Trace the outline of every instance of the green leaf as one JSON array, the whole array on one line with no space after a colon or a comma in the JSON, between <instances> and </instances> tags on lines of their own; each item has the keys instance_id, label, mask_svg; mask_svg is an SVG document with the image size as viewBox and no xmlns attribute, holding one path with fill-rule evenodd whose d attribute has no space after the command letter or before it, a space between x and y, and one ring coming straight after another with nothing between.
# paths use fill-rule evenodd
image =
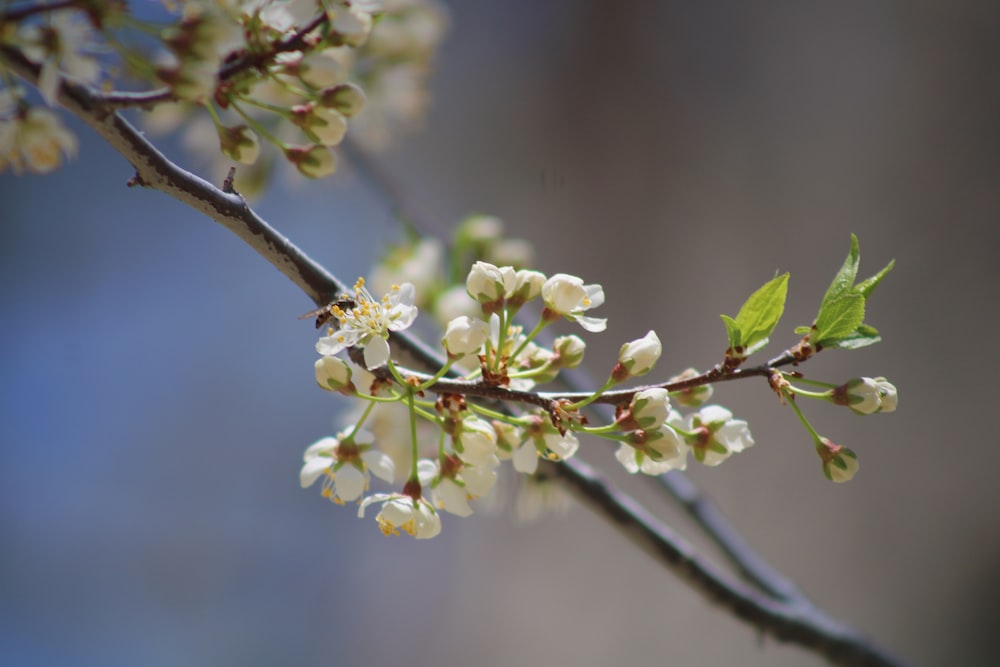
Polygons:
<instances>
[{"instance_id":1,"label":"green leaf","mask_svg":"<svg viewBox=\"0 0 1000 667\"><path fill-rule=\"evenodd\" d=\"M783 313L787 292L789 274L785 273L770 280L750 296L741 308L735 320L741 333L742 342L745 347L744 354L749 355L763 347L767 342Z\"/></svg>"},{"instance_id":2,"label":"green leaf","mask_svg":"<svg viewBox=\"0 0 1000 667\"><path fill-rule=\"evenodd\" d=\"M735 350L741 346L741 332L738 323L731 317L724 315L720 315L723 321L727 331L728 343L730 349Z\"/></svg>"},{"instance_id":3,"label":"green leaf","mask_svg":"<svg viewBox=\"0 0 1000 667\"><path fill-rule=\"evenodd\" d=\"M853 332L833 345L828 349L857 349L877 343L881 341L881 337L876 329L868 325L861 325Z\"/></svg>"},{"instance_id":4,"label":"green leaf","mask_svg":"<svg viewBox=\"0 0 1000 667\"><path fill-rule=\"evenodd\" d=\"M822 301L821 311L831 302L851 291L858 271L860 259L859 245L856 235L851 234L851 247L848 256L829 287Z\"/></svg>"},{"instance_id":5,"label":"green leaf","mask_svg":"<svg viewBox=\"0 0 1000 667\"><path fill-rule=\"evenodd\" d=\"M860 283L854 287L854 291L860 293L867 299L887 273L894 267L894 259L889 264L876 274Z\"/></svg>"},{"instance_id":6,"label":"green leaf","mask_svg":"<svg viewBox=\"0 0 1000 667\"><path fill-rule=\"evenodd\" d=\"M849 337L863 322L865 311L865 299L863 295L856 293L847 293L822 305L816 321L816 331L813 337L814 344L825 347L833 347L842 339Z\"/></svg>"}]
</instances>

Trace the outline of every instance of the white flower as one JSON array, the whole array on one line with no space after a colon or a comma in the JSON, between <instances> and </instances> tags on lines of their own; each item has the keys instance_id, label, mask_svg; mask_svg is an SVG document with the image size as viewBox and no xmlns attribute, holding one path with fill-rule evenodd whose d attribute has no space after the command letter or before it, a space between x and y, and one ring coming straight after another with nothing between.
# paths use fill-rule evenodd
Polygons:
<instances>
[{"instance_id":1,"label":"white flower","mask_svg":"<svg viewBox=\"0 0 1000 667\"><path fill-rule=\"evenodd\" d=\"M315 362L314 366L316 379L320 387L329 391L337 391L346 390L351 394L355 389L351 381L352 371L346 362L337 357L331 356L323 356Z\"/></svg>"},{"instance_id":2,"label":"white flower","mask_svg":"<svg viewBox=\"0 0 1000 667\"><path fill-rule=\"evenodd\" d=\"M397 493L391 494L375 494L366 498L360 503L358 516L363 518L366 507L374 503L382 503L382 508L376 517L380 528L385 535L398 535L400 529L418 539L429 539L439 534L441 530L440 517L428 501Z\"/></svg>"},{"instance_id":3,"label":"white flower","mask_svg":"<svg viewBox=\"0 0 1000 667\"><path fill-rule=\"evenodd\" d=\"M468 501L482 497L492 489L497 479L495 468L499 465L499 460L493 456L483 465L467 466L455 457L445 457L443 466L438 461L424 460L418 461L418 475L422 485L431 487L434 505L438 508L463 517L471 515L473 511Z\"/></svg>"},{"instance_id":4,"label":"white flower","mask_svg":"<svg viewBox=\"0 0 1000 667\"><path fill-rule=\"evenodd\" d=\"M640 471L649 475L659 475L673 469L684 470L686 466L688 447L681 437L668 424L662 424L658 430L633 432L631 442L621 442L615 455L617 459L632 475Z\"/></svg>"},{"instance_id":5,"label":"white flower","mask_svg":"<svg viewBox=\"0 0 1000 667\"><path fill-rule=\"evenodd\" d=\"M42 66L37 87L48 105L56 105L62 72L89 84L96 83L100 77L100 66L97 60L86 52L93 49L96 39L89 23L74 12L52 12L49 25L33 25L26 27L20 39L26 58Z\"/></svg>"},{"instance_id":6,"label":"white flower","mask_svg":"<svg viewBox=\"0 0 1000 667\"><path fill-rule=\"evenodd\" d=\"M522 428L527 437L516 446L509 440L509 435L505 433L505 445L513 448L512 459L515 470L526 474L534 473L537 468L537 460L539 456L552 460L568 459L575 454L579 446L579 440L573 432L569 431L561 435L551 423L547 416L533 415ZM516 438L522 437L522 432L519 428L513 432Z\"/></svg>"},{"instance_id":7,"label":"white flower","mask_svg":"<svg viewBox=\"0 0 1000 667\"><path fill-rule=\"evenodd\" d=\"M743 451L754 444L746 421L733 419L730 411L718 405L708 405L688 417L687 430L693 432L693 436L688 438L688 443L691 447L696 458L699 462L712 466L718 465L728 458L731 454Z\"/></svg>"},{"instance_id":8,"label":"white flower","mask_svg":"<svg viewBox=\"0 0 1000 667\"><path fill-rule=\"evenodd\" d=\"M602 318L593 318L581 314L587 310L600 306L605 300L603 289L600 285L584 285L581 278L575 276L559 273L554 275L547 280L542 287L541 294L548 310L555 314L577 322L587 331L598 332L605 330L607 320Z\"/></svg>"},{"instance_id":9,"label":"white flower","mask_svg":"<svg viewBox=\"0 0 1000 667\"><path fill-rule=\"evenodd\" d=\"M322 494L338 504L358 499L368 487L371 473L388 482L393 482L394 467L391 459L385 454L373 448L369 440L367 444L358 443L357 438L369 439L370 435L362 431L355 435L352 427L333 437L325 437L308 447L303 456L304 463L300 472L300 483L303 489L309 487L322 476L324 480Z\"/></svg>"},{"instance_id":10,"label":"white flower","mask_svg":"<svg viewBox=\"0 0 1000 667\"><path fill-rule=\"evenodd\" d=\"M492 425L484 420L477 418L465 418L462 423L462 428L456 440L456 450L463 461L475 465L485 465L497 452L497 435Z\"/></svg>"},{"instance_id":11,"label":"white flower","mask_svg":"<svg viewBox=\"0 0 1000 667\"><path fill-rule=\"evenodd\" d=\"M502 305L505 298L514 288L516 281L516 273L512 266L498 267L483 261L477 261L471 269L466 282L466 288L469 295L483 306L484 312L494 312Z\"/></svg>"},{"instance_id":12,"label":"white flower","mask_svg":"<svg viewBox=\"0 0 1000 667\"><path fill-rule=\"evenodd\" d=\"M488 324L480 319L474 319L466 316L462 316L452 320L448 324L442 343L451 358L459 358L469 354L474 354L478 353L489 336L490 331Z\"/></svg>"},{"instance_id":13,"label":"white flower","mask_svg":"<svg viewBox=\"0 0 1000 667\"><path fill-rule=\"evenodd\" d=\"M850 481L860 468L856 455L851 449L834 443L826 438L820 438L816 445L817 452L822 460L823 472L827 479L837 483Z\"/></svg>"},{"instance_id":14,"label":"white flower","mask_svg":"<svg viewBox=\"0 0 1000 667\"><path fill-rule=\"evenodd\" d=\"M380 301L376 301L364 286L364 279L358 279L354 292L354 307L345 310L335 306L332 311L339 323L339 330L318 340L316 348L321 355L334 355L351 346L363 346L365 365L370 370L385 364L389 358L388 336L390 331L400 331L409 327L417 316L417 309L414 305L415 291L411 283L394 286Z\"/></svg>"},{"instance_id":15,"label":"white flower","mask_svg":"<svg viewBox=\"0 0 1000 667\"><path fill-rule=\"evenodd\" d=\"M649 372L658 360L662 352L662 345L656 333L651 330L643 337L625 344L621 347L619 355L619 364L624 370L620 382L628 377L639 376Z\"/></svg>"},{"instance_id":16,"label":"white flower","mask_svg":"<svg viewBox=\"0 0 1000 667\"><path fill-rule=\"evenodd\" d=\"M10 166L17 175L27 171L39 174L49 173L59 166L64 157L73 157L77 150L77 139L62 123L55 113L47 109L35 107L28 109L24 116L0 122L0 173Z\"/></svg>"}]
</instances>

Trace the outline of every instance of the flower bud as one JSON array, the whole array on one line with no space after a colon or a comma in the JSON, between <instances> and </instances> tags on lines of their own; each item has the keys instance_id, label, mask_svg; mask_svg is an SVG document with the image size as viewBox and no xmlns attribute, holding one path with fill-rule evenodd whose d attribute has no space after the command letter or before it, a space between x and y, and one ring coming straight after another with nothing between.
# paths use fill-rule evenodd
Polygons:
<instances>
[{"instance_id":1,"label":"flower bud","mask_svg":"<svg viewBox=\"0 0 1000 667\"><path fill-rule=\"evenodd\" d=\"M698 408L711 399L714 390L711 384L705 384L671 392L671 398L680 406L691 408ZM698 376L699 372L693 368L689 368L678 375L670 378L669 383L674 383Z\"/></svg>"},{"instance_id":2,"label":"flower bud","mask_svg":"<svg viewBox=\"0 0 1000 667\"><path fill-rule=\"evenodd\" d=\"M332 356L322 356L314 364L316 378L317 382L322 389L349 394L353 394L356 390L351 380L352 372L348 364L338 357Z\"/></svg>"},{"instance_id":3,"label":"flower bud","mask_svg":"<svg viewBox=\"0 0 1000 667\"><path fill-rule=\"evenodd\" d=\"M853 379L829 392L829 400L838 405L845 405L857 414L868 415L880 412L891 412L896 409L897 399L897 389L883 377L875 378L862 377Z\"/></svg>"},{"instance_id":4,"label":"flower bud","mask_svg":"<svg viewBox=\"0 0 1000 667\"><path fill-rule=\"evenodd\" d=\"M557 368L562 369L574 368L580 365L583 359L586 345L582 339L575 335L557 337L553 343L553 349L556 355L552 362Z\"/></svg>"},{"instance_id":5,"label":"flower bud","mask_svg":"<svg viewBox=\"0 0 1000 667\"><path fill-rule=\"evenodd\" d=\"M879 389L881 401L880 412L894 412L897 407L898 399L896 387L881 376L873 379Z\"/></svg>"},{"instance_id":6,"label":"flower bud","mask_svg":"<svg viewBox=\"0 0 1000 667\"><path fill-rule=\"evenodd\" d=\"M328 147L317 145L310 146L289 146L284 150L285 156L304 176L316 179L331 175L336 169L336 160L335 155Z\"/></svg>"},{"instance_id":7,"label":"flower bud","mask_svg":"<svg viewBox=\"0 0 1000 667\"><path fill-rule=\"evenodd\" d=\"M628 378L645 374L651 370L662 353L662 344L654 331L650 330L643 338L632 341L622 346L619 355L619 363L612 372L612 376L616 381L620 382Z\"/></svg>"},{"instance_id":8,"label":"flower bud","mask_svg":"<svg viewBox=\"0 0 1000 667\"><path fill-rule=\"evenodd\" d=\"M326 146L338 145L343 139L347 128L345 117L335 110L316 106L312 103L293 106L291 110L291 121L301 128L311 140Z\"/></svg>"},{"instance_id":9,"label":"flower bud","mask_svg":"<svg viewBox=\"0 0 1000 667\"><path fill-rule=\"evenodd\" d=\"M324 89L340 83L345 79L347 72L346 66L336 58L333 50L311 51L299 60L287 56L283 59L287 61L289 67L299 78L306 85L316 89Z\"/></svg>"},{"instance_id":10,"label":"flower bud","mask_svg":"<svg viewBox=\"0 0 1000 667\"><path fill-rule=\"evenodd\" d=\"M490 245L487 258L499 265L510 265L516 267L533 266L535 257L534 245L526 239L514 238L498 239Z\"/></svg>"},{"instance_id":11,"label":"flower bud","mask_svg":"<svg viewBox=\"0 0 1000 667\"><path fill-rule=\"evenodd\" d=\"M482 247L500 239L504 230L504 225L501 219L493 216L477 214L466 217L461 223L456 233L456 238L461 242Z\"/></svg>"},{"instance_id":12,"label":"flower bud","mask_svg":"<svg viewBox=\"0 0 1000 667\"><path fill-rule=\"evenodd\" d=\"M454 359L460 358L466 355L478 353L489 336L489 327L486 322L466 316L461 316L449 321L442 343L448 353L449 358Z\"/></svg>"},{"instance_id":13,"label":"flower bud","mask_svg":"<svg viewBox=\"0 0 1000 667\"><path fill-rule=\"evenodd\" d=\"M484 312L492 313L499 309L504 303L507 294L513 289L516 279L516 274L513 268L508 266L498 267L478 260L471 269L466 282L466 289L470 296L480 303Z\"/></svg>"},{"instance_id":14,"label":"flower bud","mask_svg":"<svg viewBox=\"0 0 1000 667\"><path fill-rule=\"evenodd\" d=\"M248 165L254 164L259 156L260 148L258 137L246 124L232 127L218 126L218 131L221 151L227 156L237 162Z\"/></svg>"},{"instance_id":15,"label":"flower bud","mask_svg":"<svg viewBox=\"0 0 1000 667\"><path fill-rule=\"evenodd\" d=\"M352 83L344 83L323 91L318 99L323 107L334 109L346 117L353 117L362 110L366 101L366 95L360 87Z\"/></svg>"},{"instance_id":16,"label":"flower bud","mask_svg":"<svg viewBox=\"0 0 1000 667\"><path fill-rule=\"evenodd\" d=\"M523 304L536 298L540 295L542 286L546 280L546 276L542 273L537 271L521 269L523 270L516 271L514 285L507 299L507 303L514 308L520 308Z\"/></svg>"},{"instance_id":17,"label":"flower bud","mask_svg":"<svg viewBox=\"0 0 1000 667\"><path fill-rule=\"evenodd\" d=\"M816 449L822 461L823 471L827 479L837 483L842 483L851 480L860 467L855 453L851 449L834 443L828 439L821 437L816 445Z\"/></svg>"},{"instance_id":18,"label":"flower bud","mask_svg":"<svg viewBox=\"0 0 1000 667\"><path fill-rule=\"evenodd\" d=\"M670 413L670 399L667 390L660 388L651 388L637 392L633 397L628 409L615 421L622 425L623 430L634 430L653 431L660 428Z\"/></svg>"}]
</instances>

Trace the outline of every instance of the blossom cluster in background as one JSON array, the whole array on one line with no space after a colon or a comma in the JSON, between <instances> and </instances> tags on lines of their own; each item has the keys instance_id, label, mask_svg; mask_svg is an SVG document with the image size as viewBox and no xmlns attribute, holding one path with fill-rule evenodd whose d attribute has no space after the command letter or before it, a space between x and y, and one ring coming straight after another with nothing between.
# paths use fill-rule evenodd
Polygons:
<instances>
[{"instance_id":1,"label":"blossom cluster in background","mask_svg":"<svg viewBox=\"0 0 1000 667\"><path fill-rule=\"evenodd\" d=\"M343 141L351 125L357 141L368 148L384 148L393 137L418 127L428 103L426 84L434 54L448 27L448 14L438 0L388 0L384 2L336 0L248 0L222 3L193 0L180 4L167 22L136 17L126 4L82 0L47 6L43 3L0 13L0 46L15 50L38 69L37 86L44 105L55 107L63 80L90 86L113 105L143 108L141 122L153 132L181 130L185 145L209 163L218 176L234 163L242 164L237 183L247 195L259 191L278 162L309 178L322 178L335 172L337 161L333 148ZM0 80L0 169L45 174L76 153L77 142L52 111L35 105L8 72ZM269 143L278 150L262 150Z\"/></svg>"}]
</instances>

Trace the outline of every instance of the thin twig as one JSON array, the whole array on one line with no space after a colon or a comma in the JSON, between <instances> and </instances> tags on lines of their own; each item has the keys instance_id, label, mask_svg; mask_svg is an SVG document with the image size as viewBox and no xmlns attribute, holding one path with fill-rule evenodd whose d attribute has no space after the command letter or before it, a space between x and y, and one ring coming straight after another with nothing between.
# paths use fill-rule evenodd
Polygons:
<instances>
[{"instance_id":1,"label":"thin twig","mask_svg":"<svg viewBox=\"0 0 1000 667\"><path fill-rule=\"evenodd\" d=\"M634 543L684 579L701 594L766 633L813 650L840 665L864 667L902 667L905 663L876 647L851 628L814 609L805 609L774 600L729 576L695 553L692 548L629 496L619 490L581 461L573 459L557 465L547 465L543 468L574 491L581 500L607 519ZM226 227L253 248L304 291L318 306L327 302L346 287L253 212L238 195L227 194L206 181L183 170L163 156L149 141L119 114L103 104L99 93L80 85L63 80L58 99L70 111L82 119L135 167L138 184L160 191L188 205ZM39 68L10 47L0 45L0 59L18 75L37 85ZM428 369L438 368L443 361L416 338L397 333L394 342L424 360Z\"/></svg>"}]
</instances>

